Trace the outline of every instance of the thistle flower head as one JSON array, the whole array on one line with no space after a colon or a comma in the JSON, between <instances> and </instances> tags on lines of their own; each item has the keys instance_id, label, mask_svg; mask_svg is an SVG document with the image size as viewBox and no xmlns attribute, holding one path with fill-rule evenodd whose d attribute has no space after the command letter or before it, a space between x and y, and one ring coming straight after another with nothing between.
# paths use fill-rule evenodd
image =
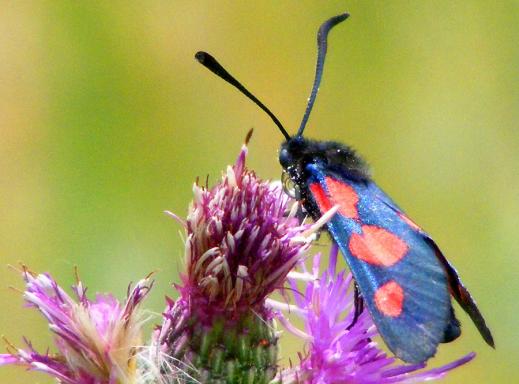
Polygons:
<instances>
[{"instance_id":1,"label":"thistle flower head","mask_svg":"<svg viewBox=\"0 0 519 384\"><path fill-rule=\"evenodd\" d=\"M281 372L278 377L282 383L306 383L310 384L353 383L364 384L387 383L411 383L439 379L451 370L473 359L475 355L471 353L445 366L424 371L425 363L409 365L398 364L396 359L387 355L373 339L378 333L367 311L363 311L354 323L354 306L352 277L344 272L335 273L338 248L333 246L329 266L323 273L319 273L319 255L315 256L312 270L308 271L302 264L302 273L291 275L297 278L290 278L289 283L295 304L288 309L303 319L304 329L296 329L282 313L278 311L278 317L288 330L303 338L307 344L307 354L301 357L300 365ZM269 303L277 309L287 308L286 304L270 300ZM306 287L303 293L299 293L297 280L303 280Z\"/></svg>"},{"instance_id":2,"label":"thistle flower head","mask_svg":"<svg viewBox=\"0 0 519 384\"><path fill-rule=\"evenodd\" d=\"M236 310L242 308L250 308L263 303L265 297L275 289L282 286L287 274L301 258L310 243L302 234L310 227L299 225L299 221L294 217L295 211L290 211L294 203L283 191L279 183L272 183L258 179L254 172L247 170L244 165L248 148L244 145L234 166L229 166L223 176L221 182L211 189L195 184L193 189L194 198L190 207L186 225L187 229L186 254L187 274L184 278L184 284L181 290L182 294L205 303L204 314L208 307L219 311Z\"/></svg>"},{"instance_id":3,"label":"thistle flower head","mask_svg":"<svg viewBox=\"0 0 519 384\"><path fill-rule=\"evenodd\" d=\"M199 371L189 373L202 382L216 382L234 377L246 377L255 382L268 382L277 372L277 343L278 335L273 324L271 310L265 306L266 296L276 289L282 287L288 273L302 259L309 247L313 233L321 223L314 225L301 225L296 217L297 205L284 193L280 184L261 180L244 166L248 148L244 145L234 165L227 168L218 184L211 188L201 186L196 182L193 189L194 197L185 222L173 215L185 225L187 236L185 247L186 271L179 286L180 298L175 301L169 299L162 326L158 329L154 339L160 356L176 357L183 365L196 366Z\"/></svg>"},{"instance_id":4,"label":"thistle flower head","mask_svg":"<svg viewBox=\"0 0 519 384\"><path fill-rule=\"evenodd\" d=\"M25 366L29 369L41 371L55 377L59 382L73 384L130 383L134 381L136 372L134 356L136 346L141 345L141 330L145 319L137 308L151 288L152 283L148 277L138 282L133 288L129 288L127 300L122 304L112 296L99 294L91 301L86 294L86 289L78 278L73 290L75 297L69 296L49 274L34 274L24 267L22 272L26 283L24 298L28 306L38 309L49 323L49 328L55 335L55 342L58 352L52 355L48 353L39 354L26 339L27 348L17 349L9 344L10 354L0 355L0 365L13 364Z\"/></svg>"}]
</instances>

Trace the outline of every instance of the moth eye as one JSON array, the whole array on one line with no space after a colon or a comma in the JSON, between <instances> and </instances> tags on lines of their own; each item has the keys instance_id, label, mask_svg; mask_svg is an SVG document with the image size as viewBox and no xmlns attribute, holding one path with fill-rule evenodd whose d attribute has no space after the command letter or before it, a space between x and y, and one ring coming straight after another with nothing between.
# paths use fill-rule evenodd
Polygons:
<instances>
[{"instance_id":1,"label":"moth eye","mask_svg":"<svg viewBox=\"0 0 519 384\"><path fill-rule=\"evenodd\" d=\"M283 172L281 176L282 185L283 187L283 191L289 196L294 199L298 199L298 195L299 195L297 186L292 180L287 172Z\"/></svg>"}]
</instances>

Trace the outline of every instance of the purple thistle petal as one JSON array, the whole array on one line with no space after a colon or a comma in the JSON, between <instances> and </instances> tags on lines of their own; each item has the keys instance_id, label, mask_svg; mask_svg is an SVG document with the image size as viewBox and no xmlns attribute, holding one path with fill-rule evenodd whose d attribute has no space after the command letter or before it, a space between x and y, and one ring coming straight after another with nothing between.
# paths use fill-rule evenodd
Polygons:
<instances>
[{"instance_id":1,"label":"purple thistle petal","mask_svg":"<svg viewBox=\"0 0 519 384\"><path fill-rule=\"evenodd\" d=\"M461 358L443 366L436 368L429 369L429 370L412 374L413 369L405 369L405 366L386 371L387 379L383 382L388 383L414 383L431 380L442 378L450 371L469 362L475 358L476 354L472 352ZM419 369L425 365L421 365L415 369ZM410 366L409 368L414 368L414 366Z\"/></svg>"},{"instance_id":2,"label":"purple thistle petal","mask_svg":"<svg viewBox=\"0 0 519 384\"><path fill-rule=\"evenodd\" d=\"M0 366L2 365L13 364L18 363L19 359L15 356L10 354L0 354Z\"/></svg>"}]
</instances>

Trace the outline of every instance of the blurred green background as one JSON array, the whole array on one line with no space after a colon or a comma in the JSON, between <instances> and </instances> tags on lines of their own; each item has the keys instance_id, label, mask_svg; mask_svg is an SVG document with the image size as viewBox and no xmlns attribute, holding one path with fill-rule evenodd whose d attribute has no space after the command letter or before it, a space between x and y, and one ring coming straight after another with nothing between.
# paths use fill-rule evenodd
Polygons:
<instances>
[{"instance_id":1,"label":"blurred green background","mask_svg":"<svg viewBox=\"0 0 519 384\"><path fill-rule=\"evenodd\" d=\"M90 291L112 291L123 298L127 284L158 268L157 284L147 304L157 314L163 309L163 294L174 294L167 284L177 280L183 252L178 225L162 213L166 208L184 216L195 176L217 178L221 170L234 159L249 128L256 128L250 147L250 166L265 178L279 178L277 151L282 138L270 120L255 106L195 62L192 55L200 48L211 52L275 112L292 133L298 127L314 75L316 29L324 19L348 9L352 17L332 32L324 79L306 134L319 139L335 139L352 144L372 163L378 183L434 236L474 294L495 335L497 350L486 346L466 315L457 310L464 325L464 335L454 343L442 346L432 365L441 364L474 350L479 354L474 362L452 374L445 382L511 383L519 380L518 286L519 170L519 1L445 1L414 2L308 1L233 2L227 1L67 2L2 1L0 16L0 155L0 332L19 345L24 334L40 349L51 343L45 324L37 313L23 308L20 295L7 286L24 287L18 275L4 266L22 261L36 271L49 271L65 286L72 284L75 264ZM46 376L0 367L0 383L51 383ZM287 343L282 346L285 356L293 354L298 346Z\"/></svg>"}]
</instances>

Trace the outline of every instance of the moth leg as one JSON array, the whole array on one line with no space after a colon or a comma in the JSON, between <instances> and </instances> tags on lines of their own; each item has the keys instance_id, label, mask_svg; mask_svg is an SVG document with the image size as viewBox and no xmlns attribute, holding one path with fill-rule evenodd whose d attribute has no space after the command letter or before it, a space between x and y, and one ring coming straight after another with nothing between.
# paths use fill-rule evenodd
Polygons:
<instances>
[{"instance_id":1,"label":"moth leg","mask_svg":"<svg viewBox=\"0 0 519 384\"><path fill-rule=\"evenodd\" d=\"M345 330L350 330L356 323L358 319L364 310L364 301L361 295L360 291L356 282L354 282L354 313L352 321Z\"/></svg>"},{"instance_id":2,"label":"moth leg","mask_svg":"<svg viewBox=\"0 0 519 384\"><path fill-rule=\"evenodd\" d=\"M307 219L308 215L306 211L304 209L302 205L303 204L299 204L295 217L298 219L299 223L302 223Z\"/></svg>"},{"instance_id":3,"label":"moth leg","mask_svg":"<svg viewBox=\"0 0 519 384\"><path fill-rule=\"evenodd\" d=\"M304 223L307 219L311 217L304 207L303 204L298 204L298 206L297 210L295 214L295 218L297 219L300 224ZM326 230L324 226L313 233L314 239L313 241L319 241L322 232ZM289 210L288 209L284 214L285 218L286 217L290 214Z\"/></svg>"},{"instance_id":4,"label":"moth leg","mask_svg":"<svg viewBox=\"0 0 519 384\"><path fill-rule=\"evenodd\" d=\"M307 212L303 208L302 204L297 204L297 209L294 214L291 207L287 207L283 214L284 217L289 217L290 215L294 215L292 216L297 219L297 221L301 224L309 217Z\"/></svg>"}]
</instances>

